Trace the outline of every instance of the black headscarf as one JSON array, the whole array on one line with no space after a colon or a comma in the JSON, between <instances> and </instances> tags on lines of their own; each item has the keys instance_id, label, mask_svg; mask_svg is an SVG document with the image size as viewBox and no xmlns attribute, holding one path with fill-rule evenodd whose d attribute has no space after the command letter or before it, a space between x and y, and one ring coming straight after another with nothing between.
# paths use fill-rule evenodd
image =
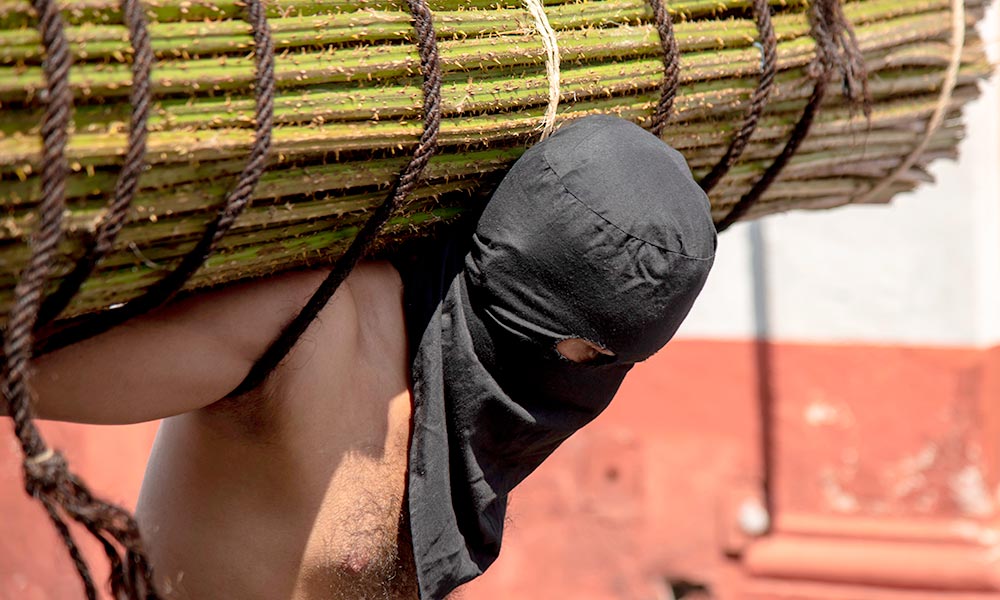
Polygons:
<instances>
[{"instance_id":1,"label":"black headscarf","mask_svg":"<svg viewBox=\"0 0 1000 600\"><path fill-rule=\"evenodd\" d=\"M406 318L411 352L414 407L408 478L408 513L421 600L439 599L485 570L499 555L508 494L569 436L604 410L633 364L649 357L672 337L703 286L714 257L716 239L707 197L694 181L682 156L652 135L632 123L605 115L576 120L527 151L506 175L478 221L472 241L446 243L399 267L403 276ZM581 365L558 354L557 342L581 337L615 353Z\"/></svg>"}]
</instances>

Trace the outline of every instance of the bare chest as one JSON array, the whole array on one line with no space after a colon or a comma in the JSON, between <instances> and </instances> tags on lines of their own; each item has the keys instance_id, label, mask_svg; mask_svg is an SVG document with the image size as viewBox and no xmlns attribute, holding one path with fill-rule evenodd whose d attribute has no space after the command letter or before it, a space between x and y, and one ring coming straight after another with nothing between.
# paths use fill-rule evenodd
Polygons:
<instances>
[{"instance_id":1,"label":"bare chest","mask_svg":"<svg viewBox=\"0 0 1000 600\"><path fill-rule=\"evenodd\" d=\"M359 295L335 298L316 321L263 391L168 420L161 431L144 489L143 521L154 542L155 566L175 592L171 598L309 599L415 598L408 528L403 522L411 412L408 364L401 303L390 279L380 290L378 278ZM365 301L366 294L380 299Z\"/></svg>"},{"instance_id":2,"label":"bare chest","mask_svg":"<svg viewBox=\"0 0 1000 600\"><path fill-rule=\"evenodd\" d=\"M325 487L320 498L317 490L316 512L303 547L302 562L297 577L295 598L305 599L338 597L353 598L414 598L412 558L408 525L405 520L405 495L408 451L410 400L408 392L391 399L386 407L384 436L356 435L354 444L337 453L334 466L325 482L316 482Z\"/></svg>"},{"instance_id":3,"label":"bare chest","mask_svg":"<svg viewBox=\"0 0 1000 600\"><path fill-rule=\"evenodd\" d=\"M408 527L403 518L412 408L407 351L401 301L377 286L385 281L370 281L354 285L359 338L350 357L343 354L344 344L337 344L338 333L329 330L335 320L320 321L312 347L305 345L288 370L281 395L300 408L294 409L282 436L294 435L298 463L311 474L302 489L307 498L306 506L315 506L308 534L304 542L294 598L338 598L336 590L352 590L345 598L412 598L412 563Z\"/></svg>"}]
</instances>

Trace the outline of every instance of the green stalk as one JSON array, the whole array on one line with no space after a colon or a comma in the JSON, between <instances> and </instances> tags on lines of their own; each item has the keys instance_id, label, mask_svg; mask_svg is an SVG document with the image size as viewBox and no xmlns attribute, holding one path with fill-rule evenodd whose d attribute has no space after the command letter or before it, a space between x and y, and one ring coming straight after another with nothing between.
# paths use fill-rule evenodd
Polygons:
<instances>
[{"instance_id":1,"label":"green stalk","mask_svg":"<svg viewBox=\"0 0 1000 600\"><path fill-rule=\"evenodd\" d=\"M697 126L701 119L725 119L740 114L756 80L737 79L695 83L682 87L676 104L674 122L686 124L683 131L693 134L696 146L703 136L721 132L729 136L730 121L721 124L714 122L707 126ZM616 75L622 75L622 86L631 86L633 90L654 89L660 67L655 60L569 70L564 75L566 100L591 96L597 89L577 87L578 83L593 86L606 82L606 89L615 90ZM876 73L884 64L901 65L910 49L905 47L868 63L878 78L873 81L872 92L876 101L896 95L908 95L937 88L943 76L939 70L919 69ZM244 165L242 160L230 160L222 163L177 163L152 169L141 179L143 188L171 185L235 174ZM99 171L91 176L81 172L71 178L67 192L69 199L97 193L111 193L116 177L113 172ZM781 73L770 106L776 106L788 99L801 99L808 95L808 85L800 69ZM0 193L12 206L29 205L37 200L38 180L26 177L24 181L0 181ZM225 102L206 102L191 107L177 106L176 111L191 111L171 120L176 121L186 118L188 127L204 129L223 120L219 113L194 110L212 105L222 112ZM518 106L531 106L535 86L542 88L544 78L526 78L508 86L522 99ZM472 96L501 85L501 79L479 85L467 92ZM328 112L326 120L315 113L307 113L305 117L311 121L323 120L340 121L344 116ZM976 78L977 69L970 66L965 68L961 82L969 83ZM23 123L29 118L11 110L6 116L10 123ZM92 114L78 111L77 121L100 123ZM386 95L391 97L404 88L386 88ZM279 103L278 117L280 123L284 109ZM374 105L376 97L360 99ZM329 99L336 94L317 94ZM109 129L104 129L100 136L105 138ZM798 111L800 107L794 106L786 110Z\"/></svg>"},{"instance_id":2,"label":"green stalk","mask_svg":"<svg viewBox=\"0 0 1000 600\"><path fill-rule=\"evenodd\" d=\"M413 42L411 18L408 13L390 11L374 12L366 11L277 18L269 20L278 51L335 44L372 43L403 40ZM252 31L248 23L238 19L198 22L152 23L149 28L153 49L158 58L185 57L207 54L245 54L252 45ZM558 31L587 27L591 28L650 21L652 14L647 2L632 0L616 0L551 6L546 11L551 27ZM532 29L532 23L522 6L509 9L442 11L434 13L437 37L442 40L495 35ZM111 57L121 62L132 52L124 25L86 25L67 28L67 37L75 60L100 61ZM0 30L0 62L40 63L42 56L40 36L35 28ZM859 13L856 23L866 23L891 14L893 18L946 8L948 4L939 0L922 0L918 2L886 4L882 13ZM673 10L685 10L682 3Z\"/></svg>"},{"instance_id":3,"label":"green stalk","mask_svg":"<svg viewBox=\"0 0 1000 600\"><path fill-rule=\"evenodd\" d=\"M321 165L283 167L274 164L264 175L255 192L254 198L259 200L387 184L405 163L404 157ZM242 161L215 163L216 169L207 169L208 164L197 165L197 173L202 176L187 183L178 173L171 173L173 185L165 186L170 179L157 178L140 192L134 203L137 219L151 215L166 216L210 208L222 200L242 165ZM693 168L710 165L723 150L731 134L730 127L709 121L670 129L665 139L686 154ZM433 159L426 174L429 179L465 177L505 167L519 155L520 149L440 154ZM791 102L775 98L774 110L762 121L756 140L781 141L802 110L802 97L809 92L806 86L789 87ZM0 194L12 199L10 207L22 206L7 222L7 235L19 236L38 192L37 179L32 178L23 182L0 182ZM875 134L882 124L917 118L931 110L934 102L932 97L920 102L908 100L880 103L870 122ZM896 90L933 92L941 84L938 74L912 81L906 87L888 78L873 88L876 100L881 100L883 91ZM104 198L95 198L89 201L74 203L68 226L85 228L105 206ZM814 138L828 131L838 132L851 125L851 111L843 108L826 111L814 131ZM110 192L114 177L102 172L100 183L106 186L105 193ZM82 189L85 185L71 185L71 191ZM482 129L473 122L470 127L473 131ZM834 119L830 125L825 124L825 119ZM80 183L81 174L72 183ZM23 198L26 203L14 202Z\"/></svg>"},{"instance_id":4,"label":"green stalk","mask_svg":"<svg viewBox=\"0 0 1000 600\"><path fill-rule=\"evenodd\" d=\"M280 57L276 62L276 78L280 87L288 88L366 80L377 77L381 80L411 76L418 71L416 51L411 45L373 45L304 52ZM154 91L158 94L188 94L192 91L218 92L248 88L254 77L253 61L223 56L209 58L161 61L153 72ZM524 28L516 24L510 34L498 38L446 41L439 44L444 72L458 72L544 64L544 51L536 35L517 34ZM565 62L644 56L658 56L661 52L655 27L647 25L600 29L600 36L587 29L561 32L559 36L560 56ZM756 28L751 20L731 20L722 24L712 21L679 23L675 29L679 47L682 53L749 47L756 38ZM890 22L874 22L858 28L859 39L867 49L889 47L901 43L944 35L949 27L945 10L898 18ZM122 64L81 64L73 69L72 89L80 99L98 95L104 98L127 95L130 81L129 66ZM0 101L11 101L33 96L44 87L41 67L27 67L0 70ZM803 14L775 16L775 32L790 44L783 56L798 55L800 60L811 55L812 39L807 37L809 26ZM869 11L874 9L867 4L861 4Z\"/></svg>"},{"instance_id":5,"label":"green stalk","mask_svg":"<svg viewBox=\"0 0 1000 600\"><path fill-rule=\"evenodd\" d=\"M407 12L409 6L402 0L312 0L306 3L299 0L270 0L264 7L270 21L291 17L327 16L360 11ZM143 1L148 20L157 23L175 23L229 20L241 20L245 14L245 7L237 0L214 0L210 3L190 3L185 6L170 0ZM67 0L64 4L63 17L69 25L86 25L96 23L118 23L122 21L119 3L114 0ZM716 0L680 0L671 2L665 7L676 20L711 17L727 11L744 11L752 7L752 0L726 0L723 4ZM428 4L433 13L460 10L518 9L523 7L522 2L507 0L430 0ZM33 28L36 22L35 17L24 3L18 0L0 0L0 29ZM805 0L770 0L774 10L799 10L805 7ZM554 8L566 4L580 4L564 0L543 0L547 13Z\"/></svg>"},{"instance_id":6,"label":"green stalk","mask_svg":"<svg viewBox=\"0 0 1000 600\"><path fill-rule=\"evenodd\" d=\"M358 212L379 201L385 193L368 192L318 202L303 206L277 207L273 206L253 207L239 219L230 236L225 239L219 250L276 241L332 227L341 228L363 219L365 215ZM919 132L896 132L892 135L882 137L873 131L869 138L855 139L855 144L807 142L788 167L783 181L804 180L810 196L821 196L827 192L839 179L809 187L817 179L808 176L819 165L839 164L842 169L903 155L918 142ZM189 250L204 228L209 215L197 214L192 216L126 227L119 239L119 253L108 258L102 265L103 269L121 266L132 268L138 263L160 262L178 258ZM738 165L729 179L712 195L716 208L723 210L742 195L770 163L777 150L771 145L760 145L752 158ZM420 190L417 198L427 198L469 189L476 181L459 180ZM933 137L930 151L952 148L959 135L949 129L942 129ZM81 238L68 237L60 250L63 256L76 256L82 251ZM27 248L19 245L7 249L4 259L19 262L27 259ZM421 201L414 201L407 210L419 209ZM850 140L851 136L844 135L840 141ZM857 147L863 144L863 153Z\"/></svg>"},{"instance_id":7,"label":"green stalk","mask_svg":"<svg viewBox=\"0 0 1000 600\"><path fill-rule=\"evenodd\" d=\"M289 156L326 149L335 149L342 152L399 146L413 142L419 135L419 123L360 123L346 122L326 124L316 127L291 126L276 128L274 135L274 151ZM152 132L149 141L149 155L160 158L163 162L227 158L245 154L251 144L253 132L245 130L218 130L210 132L190 132L180 131ZM67 150L70 161L85 164L107 164L108 159L124 150L124 133L102 134L78 134L71 137ZM30 164L37 170L41 141L35 136L15 136L0 140L0 164ZM923 17L926 24L940 30L940 19ZM483 118L472 117L461 121L475 122L477 126L485 126ZM519 115L520 126L514 129L525 129L524 118ZM859 32L862 38L874 32ZM465 141L460 137L457 142Z\"/></svg>"},{"instance_id":8,"label":"green stalk","mask_svg":"<svg viewBox=\"0 0 1000 600\"><path fill-rule=\"evenodd\" d=\"M254 192L254 200L188 287L214 285L306 265L327 264L344 249L407 160L421 132L422 93L411 19L402 0L271 0L266 4L278 52L273 142L268 168ZM152 72L155 97L147 155L149 165L115 249L101 264L68 313L102 309L140 294L189 252L215 214L243 165L254 135L252 38L239 0L185 3L168 0L145 1L157 61ZM456 218L479 202L537 134L548 92L542 46L520 1L494 5L485 0L432 2L444 71L441 146L411 202L397 215L383 238L390 244ZM875 109L869 122L840 98L835 81L810 134L779 178L750 213L755 216L783 209L832 207L861 196L889 173L923 138L922 128L936 105L948 56L948 0L857 0L843 5L865 53ZM66 235L54 266L57 277L70 269L102 217L121 164L130 112L130 46L116 0L80 0L63 4L74 61L70 81L76 100L67 157L73 170L67 185ZM669 3L681 51L681 86L664 139L683 152L697 177L718 161L742 120L758 77L760 55L748 0L683 0ZM657 102L663 69L660 44L646 0L548 1L546 12L557 33L562 60L560 122L592 113L615 114L643 125ZM0 204L0 311L6 308L35 223L42 101L41 47L33 16L23 0L0 0ZM798 119L813 85L806 70L815 55L803 0L774 2L779 71L772 96L748 148L711 196L715 217L723 217L774 160ZM952 154L964 131L954 115L976 93L975 81L989 70L976 32L969 28L964 62L945 122L915 166ZM922 173L911 169L876 201L918 184ZM967 2L970 26L982 9L982 1Z\"/></svg>"},{"instance_id":9,"label":"green stalk","mask_svg":"<svg viewBox=\"0 0 1000 600\"><path fill-rule=\"evenodd\" d=\"M333 91L317 90L305 96L283 96L275 101L275 122L280 125L322 124L327 122L411 118L418 116L422 105L419 88L415 84ZM541 104L547 100L548 83L544 73L526 72L513 80L506 74L472 81L451 79L443 85L443 109L448 114L474 114L498 109L509 110ZM561 92L565 101L611 94L616 95L656 89L662 76L662 61L650 58L604 64L568 67L561 72ZM148 124L153 131L240 128L252 127L254 99L231 98L202 98L195 102L184 100L163 100L158 105ZM749 97L749 90L756 86L756 77L741 77L726 72L727 78L705 81L685 80L679 101L691 104L689 97L698 94L718 96L710 108L717 113L741 110L728 104L733 98L720 95L735 93ZM897 70L916 52L923 63L947 60L948 50L943 47L929 47L924 43L916 43L868 54L868 66L873 73L889 66L894 70L886 75L894 81L901 77ZM126 103L110 105L88 105L77 108L74 119L74 130L92 133L104 133L121 130L131 110ZM25 123L40 122L40 111L8 109L0 118L0 132L11 134L24 130ZM801 86L803 70L798 68L779 72L778 84ZM747 63L749 52L732 55L734 68ZM873 82L873 93L879 94L887 85L880 79ZM923 68L923 72L941 74L937 64ZM907 78L920 75L920 71L903 72ZM682 111L678 119L689 120ZM25 133L37 135L34 129ZM697 116L707 116L702 110Z\"/></svg>"}]
</instances>

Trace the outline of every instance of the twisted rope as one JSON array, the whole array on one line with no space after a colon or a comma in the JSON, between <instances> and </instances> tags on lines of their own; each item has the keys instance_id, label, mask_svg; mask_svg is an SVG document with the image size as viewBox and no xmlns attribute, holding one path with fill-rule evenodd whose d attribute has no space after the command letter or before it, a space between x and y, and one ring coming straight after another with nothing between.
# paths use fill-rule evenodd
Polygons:
<instances>
[{"instance_id":1,"label":"twisted rope","mask_svg":"<svg viewBox=\"0 0 1000 600\"><path fill-rule=\"evenodd\" d=\"M146 142L148 137L147 124L152 97L151 68L154 56L143 10L138 0L122 0L122 10L133 50L132 73L130 130L124 162L116 182L113 198L106 210L106 215L74 269L60 283L58 289L45 299L40 310L36 328L41 327L55 319L69 303L96 266L112 249L115 239L123 226L138 186L138 181L145 165Z\"/></svg>"},{"instance_id":2,"label":"twisted rope","mask_svg":"<svg viewBox=\"0 0 1000 600\"><path fill-rule=\"evenodd\" d=\"M680 68L679 63L679 50L671 18L664 6L662 0L647 0L652 10L659 37L661 47L663 51L664 75L661 87L661 94L656 108L653 113L650 131L658 137L662 137L663 130L670 116L679 85Z\"/></svg>"},{"instance_id":3,"label":"twisted rope","mask_svg":"<svg viewBox=\"0 0 1000 600\"><path fill-rule=\"evenodd\" d=\"M64 519L65 514L84 525L101 543L111 564L111 587L115 597L156 598L150 566L143 552L136 522L126 511L95 498L69 469L64 458L44 443L31 417L28 372L34 329L58 316L102 257L110 251L124 223L143 168L151 94L150 73L153 55L138 0L122 0L123 13L134 49L131 128L124 163L106 214L85 254L51 297L42 302L42 295L61 234L67 170L64 156L72 101L68 80L71 58L55 0L33 0L45 49L46 104L41 131L43 140L42 189L38 228L31 240L31 256L18 281L3 341L5 361L1 388L24 455L25 490L41 502L65 544L84 585L87 598L96 598L96 586ZM414 23L424 79L424 129L411 160L394 183L385 201L377 208L302 311L283 330L232 394L238 394L258 386L285 356L371 246L382 227L419 182L421 174L436 149L441 117L441 73L432 16L425 0L408 0ZM61 346L93 335L155 308L170 299L200 267L252 199L253 191L264 171L271 140L275 89L274 48L261 0L248 0L248 20L253 27L256 67L256 134L248 161L216 217L192 251L182 259L177 268L99 325L91 324L60 340ZM779 156L718 225L720 232L745 215L776 178L807 136L834 73L842 72L846 97L870 111L867 75L857 41L838 0L815 0L811 5L812 34L817 43L817 58L812 68L816 80L811 97ZM742 125L721 160L700 183L710 191L743 154L757 126L774 85L777 44L767 0L754 0L753 6L762 52L761 74ZM652 119L652 131L660 137L670 116L679 83L679 52L670 17L661 0L650 0L664 53L664 75L660 99ZM543 123L543 140L552 130L559 99L559 55L554 33L538 0L524 0L535 20L545 47L550 96ZM863 198L874 196L914 163L942 120L957 77L957 66L950 67L937 109L929 120L924 139L890 175ZM953 64L958 65L964 40L964 8L959 0L953 0Z\"/></svg>"},{"instance_id":4,"label":"twisted rope","mask_svg":"<svg viewBox=\"0 0 1000 600\"><path fill-rule=\"evenodd\" d=\"M42 296L62 233L62 215L65 208L65 185L68 170L65 155L73 99L69 86L69 72L72 61L61 15L54 0L33 0L33 7L39 19L38 25L45 51L44 71L47 83L44 99L46 104L41 129L43 143L41 181L42 200L38 209L39 225L30 241L31 255L15 287L15 301L9 313L3 341L5 359L0 387L24 455L23 469L26 492L41 503L61 538L80 577L87 600L97 600L96 587L88 567L66 523L68 517L82 524L101 541L111 563L111 590L116 597L155 598L150 567L142 548L137 525L127 511L94 497L87 488L69 469L64 458L45 443L32 418L29 364L32 352L33 333L42 306ZM122 556L116 544L123 548Z\"/></svg>"},{"instance_id":5,"label":"twisted rope","mask_svg":"<svg viewBox=\"0 0 1000 600\"><path fill-rule=\"evenodd\" d=\"M48 84L44 99L46 104L41 126L43 149L41 168L41 202L38 209L39 225L30 240L31 255L15 287L15 301L8 315L3 344L5 359L2 386L4 396L26 459L26 465L36 457L44 455L47 449L30 419L28 380L28 362L31 355L32 331L38 316L42 295L61 236L62 217L65 206L65 186L67 174L65 155L72 101L68 78L71 58L61 16L54 0L33 0L33 6L39 18L39 28L45 50L44 71Z\"/></svg>"},{"instance_id":6,"label":"twisted rope","mask_svg":"<svg viewBox=\"0 0 1000 600\"><path fill-rule=\"evenodd\" d=\"M244 380L228 396L237 396L256 388L284 358L374 242L379 232L397 208L419 182L421 174L436 149L441 119L441 92L442 76L438 50L431 12L425 0L407 0L413 17L423 76L422 90L424 98L423 131L412 158L402 171L383 203L376 209L305 306L255 363Z\"/></svg>"},{"instance_id":7,"label":"twisted rope","mask_svg":"<svg viewBox=\"0 0 1000 600\"><path fill-rule=\"evenodd\" d=\"M535 23L535 27L541 37L546 56L546 72L549 85L548 93L549 97L547 106L543 118L541 140L545 139L553 132L560 95L560 57L556 35L549 22L542 6L541 0L525 0L525 4Z\"/></svg>"},{"instance_id":8,"label":"twisted rope","mask_svg":"<svg viewBox=\"0 0 1000 600\"><path fill-rule=\"evenodd\" d=\"M872 101L869 89L867 67L853 28L844 13L841 0L814 0L813 20L820 23L820 27L813 36L823 48L820 54L824 67L830 71L830 77L834 71L840 71L843 85L843 96L854 106L860 106L865 116L870 118ZM817 35L820 30L826 35Z\"/></svg>"},{"instance_id":9,"label":"twisted rope","mask_svg":"<svg viewBox=\"0 0 1000 600\"><path fill-rule=\"evenodd\" d=\"M115 195L86 255L48 301L43 304L41 297L61 235L61 221L65 203L66 162L64 157L72 98L68 81L71 59L59 10L53 0L34 0L46 53L47 104L42 126L43 145L41 223L32 241L32 255L15 289L15 303L9 314L3 347L5 360L3 392L25 455L24 468L26 491L41 502L60 535L81 578L87 600L97 599L93 578L63 518L63 514L82 524L101 543L111 567L110 586L115 598L157 599L151 568L143 548L137 523L127 510L95 498L81 480L72 473L62 455L46 446L32 420L27 374L35 327L58 316L100 259L110 250L124 223L143 167L151 93L150 73L153 55L141 7L137 0L123 0L122 10L134 49L131 128L123 168L116 183ZM178 267L143 296L101 321L70 332L59 341L65 344L93 335L149 310L168 300L203 262L248 202L264 168L273 125L274 49L261 1L249 0L248 16L253 28L258 71L257 94L257 135L247 164L219 215L193 250Z\"/></svg>"},{"instance_id":10,"label":"twisted rope","mask_svg":"<svg viewBox=\"0 0 1000 600\"><path fill-rule=\"evenodd\" d=\"M857 203L870 203L880 195L903 173L909 170L926 149L934 134L939 128L947 112L958 77L965 40L965 8L963 0L951 0L952 29L950 38L951 54L949 63L937 102L920 141L895 169L876 185L858 198L851 200Z\"/></svg>"},{"instance_id":11,"label":"twisted rope","mask_svg":"<svg viewBox=\"0 0 1000 600\"><path fill-rule=\"evenodd\" d=\"M730 143L726 152L699 184L706 193L710 192L732 167L745 150L752 136L766 107L770 94L774 87L777 64L777 40L772 21L772 13L768 0L753 0L753 11L759 34L759 42L761 50L761 71L758 84L752 95L750 105L739 130Z\"/></svg>"},{"instance_id":12,"label":"twisted rope","mask_svg":"<svg viewBox=\"0 0 1000 600\"><path fill-rule=\"evenodd\" d=\"M853 30L842 10L839 0L813 0L809 13L811 26L810 33L816 43L816 57L807 70L815 80L814 88L806 105L781 152L749 191L741 197L726 216L716 224L717 231L722 232L748 213L778 177L807 136L827 91L828 86L835 73L839 71L843 81L843 95L855 106L860 105L865 115L870 116L871 102L864 59Z\"/></svg>"},{"instance_id":13,"label":"twisted rope","mask_svg":"<svg viewBox=\"0 0 1000 600\"><path fill-rule=\"evenodd\" d=\"M789 138L779 154L749 191L741 197L726 216L716 224L716 229L719 234L744 216L776 179L787 164L797 151L802 142L806 138L826 92L829 81L826 77L816 81L813 90L804 110L799 119L796 123Z\"/></svg>"},{"instance_id":14,"label":"twisted rope","mask_svg":"<svg viewBox=\"0 0 1000 600\"><path fill-rule=\"evenodd\" d=\"M39 348L39 352L49 352L104 332L128 320L148 312L162 305L175 295L201 266L249 203L255 188L266 167L266 159L272 139L275 87L275 60L274 43L261 0L247 0L248 19L254 34L254 50L257 74L255 86L256 107L255 118L256 130L254 142L245 165L215 219L207 228L193 250L183 257L177 267L148 288L143 295L114 310L79 325L62 330L48 339Z\"/></svg>"}]
</instances>

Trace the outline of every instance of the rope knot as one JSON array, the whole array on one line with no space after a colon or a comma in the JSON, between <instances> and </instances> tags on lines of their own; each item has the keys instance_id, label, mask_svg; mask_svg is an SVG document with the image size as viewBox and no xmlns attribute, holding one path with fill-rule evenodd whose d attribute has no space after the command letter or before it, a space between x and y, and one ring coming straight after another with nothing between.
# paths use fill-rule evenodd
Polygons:
<instances>
[{"instance_id":1,"label":"rope knot","mask_svg":"<svg viewBox=\"0 0 1000 600\"><path fill-rule=\"evenodd\" d=\"M28 455L23 462L25 490L42 504L63 540L84 583L85 596L90 600L97 600L97 591L83 557L66 524L66 516L86 528L103 547L111 568L109 583L113 598L136 600L151 600L157 598L153 582L152 571L143 549L137 524L130 514L125 510L96 498L81 480L71 473L64 455L50 447Z\"/></svg>"},{"instance_id":2,"label":"rope knot","mask_svg":"<svg viewBox=\"0 0 1000 600\"><path fill-rule=\"evenodd\" d=\"M23 462L25 489L31 496L36 497L43 495L52 495L60 489L68 478L68 465L62 454L50 448L46 448L42 452L26 457Z\"/></svg>"},{"instance_id":3,"label":"rope knot","mask_svg":"<svg viewBox=\"0 0 1000 600\"><path fill-rule=\"evenodd\" d=\"M817 46L815 59L807 68L807 74L815 80L832 78L838 71L842 79L844 97L854 106L861 107L866 117L870 118L873 103L868 84L868 72L863 54L852 26L844 13L841 0L813 0L810 12L811 32Z\"/></svg>"}]
</instances>

